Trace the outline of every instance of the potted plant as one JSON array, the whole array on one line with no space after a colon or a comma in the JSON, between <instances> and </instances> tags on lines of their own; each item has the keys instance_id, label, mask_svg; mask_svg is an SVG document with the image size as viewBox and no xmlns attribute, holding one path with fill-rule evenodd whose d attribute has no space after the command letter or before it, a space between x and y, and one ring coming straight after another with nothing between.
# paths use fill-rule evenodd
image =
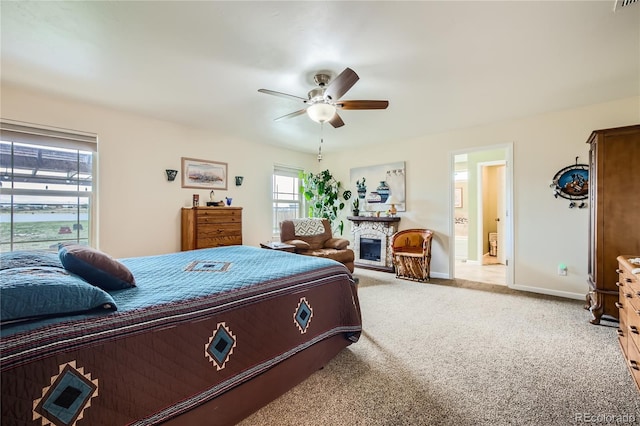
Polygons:
<instances>
[{"instance_id":1,"label":"potted plant","mask_svg":"<svg viewBox=\"0 0 640 426\"><path fill-rule=\"evenodd\" d=\"M305 197L308 203L308 213L309 217L318 217L328 219L332 226L332 229L337 229L342 236L344 228L344 222L334 223L337 220L339 212L344 209L345 205L344 201L351 199L351 191L348 190L342 191L342 184L333 177L329 170L325 170L316 174L311 172L307 173L301 172L299 176L301 183L300 191Z\"/></svg>"},{"instance_id":2,"label":"potted plant","mask_svg":"<svg viewBox=\"0 0 640 426\"><path fill-rule=\"evenodd\" d=\"M352 210L353 216L359 216L359 198L355 198L353 202L352 203Z\"/></svg>"}]
</instances>

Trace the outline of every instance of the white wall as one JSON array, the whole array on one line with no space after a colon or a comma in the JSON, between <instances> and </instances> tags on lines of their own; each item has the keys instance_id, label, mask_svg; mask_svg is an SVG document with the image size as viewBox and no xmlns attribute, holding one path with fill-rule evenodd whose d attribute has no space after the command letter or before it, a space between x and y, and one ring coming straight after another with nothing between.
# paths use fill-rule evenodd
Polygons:
<instances>
[{"instance_id":1,"label":"white wall","mask_svg":"<svg viewBox=\"0 0 640 426\"><path fill-rule=\"evenodd\" d=\"M390 141L388 146L382 145L325 156L322 167L330 169L340 181L349 182L350 168L400 161L406 161L407 211L399 214L402 218L399 228L424 227L435 230L432 261L432 276L449 276L449 245L453 244L454 236L450 234L449 214L451 173L450 158L453 152L480 147L508 143L513 143L514 199L514 287L539 292L583 299L587 289L588 209L568 209L568 200L553 198L549 185L555 173L567 165L574 164L577 155L580 163L588 163L588 146L585 142L593 130L640 123L640 98L634 97L606 103L479 127L426 136L407 141ZM557 265L561 262L568 266L568 276L557 276Z\"/></svg>"},{"instance_id":2,"label":"white wall","mask_svg":"<svg viewBox=\"0 0 640 426\"><path fill-rule=\"evenodd\" d=\"M216 199L233 198L233 205L243 207L243 238L245 244L257 246L261 241L271 240L271 221L272 171L275 163L311 169L318 167L315 156L236 139L231 135L221 135L168 122L76 102L3 84L0 113L3 118L57 127L98 133L98 227L99 239L97 247L117 258L167 253L180 250L180 208L191 205L192 193L200 193L201 203L209 199L209 190L182 189L179 176L174 182L168 182L164 171L168 168L181 170L181 157L201 158L228 163L228 191L215 191ZM236 188L234 178L237 174L245 177L243 185Z\"/></svg>"},{"instance_id":3,"label":"white wall","mask_svg":"<svg viewBox=\"0 0 640 426\"><path fill-rule=\"evenodd\" d=\"M432 271L435 276L449 276L449 245L454 242L449 221L451 172L450 161L452 152L507 143L513 143L514 159L514 283L517 288L583 299L586 290L587 265L588 209L568 209L568 200L553 199L549 185L556 172L575 161L577 155L582 163L589 161L586 141L592 130L640 123L640 98L636 97L480 127L464 129L335 154L325 153L322 163L318 164L314 155L304 154L158 120L3 85L0 114L3 118L97 133L99 137L99 248L116 257L149 255L177 251L180 247L179 208L190 205L193 189L181 189L179 180L167 182L163 171L168 168L180 169L180 156L228 162L229 168L229 191L216 191L216 198L233 197L234 205L243 207L244 242L250 246L271 239L271 174L274 163L297 166L316 171L328 168L340 181L349 182L351 168L400 161L406 161L408 211L401 213L400 228L427 227L436 232L433 248ZM559 262L569 265L568 277L559 277L556 270ZM234 187L233 178L236 174L246 177L242 187ZM208 191L199 191L202 200L208 199Z\"/></svg>"}]
</instances>

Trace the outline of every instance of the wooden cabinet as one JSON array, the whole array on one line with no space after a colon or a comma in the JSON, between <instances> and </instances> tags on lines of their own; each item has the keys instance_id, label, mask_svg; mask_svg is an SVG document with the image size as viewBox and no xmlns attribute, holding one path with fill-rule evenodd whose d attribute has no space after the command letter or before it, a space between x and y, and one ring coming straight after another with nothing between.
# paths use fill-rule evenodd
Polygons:
<instances>
[{"instance_id":1,"label":"wooden cabinet","mask_svg":"<svg viewBox=\"0 0 640 426\"><path fill-rule=\"evenodd\" d=\"M640 257L640 256L619 256L617 259L619 267L617 271L618 277L617 285L619 289L619 301L615 304L619 310L619 320L618 337L621 349L627 362L629 369L638 389L640 389L640 280L638 274L633 274L632 271L640 266L630 264L629 259Z\"/></svg>"},{"instance_id":2,"label":"wooden cabinet","mask_svg":"<svg viewBox=\"0 0 640 426\"><path fill-rule=\"evenodd\" d=\"M181 247L182 251L205 248L242 244L242 208L238 207L194 207L192 208L183 208L181 216Z\"/></svg>"},{"instance_id":3,"label":"wooden cabinet","mask_svg":"<svg viewBox=\"0 0 640 426\"><path fill-rule=\"evenodd\" d=\"M617 286L617 256L621 253L640 253L640 179L637 166L640 161L640 125L625 127L594 131L586 143L590 143L589 160L589 201L590 215L588 261L588 278L589 290L586 307L590 310L593 316L591 323L598 325L603 314L617 319L620 315L616 306L619 296Z\"/></svg>"}]
</instances>

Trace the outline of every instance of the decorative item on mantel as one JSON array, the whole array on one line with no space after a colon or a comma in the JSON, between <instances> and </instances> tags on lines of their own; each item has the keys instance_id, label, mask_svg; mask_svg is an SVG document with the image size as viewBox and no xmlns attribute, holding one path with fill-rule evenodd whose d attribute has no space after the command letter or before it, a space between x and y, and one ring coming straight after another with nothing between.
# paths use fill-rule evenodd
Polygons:
<instances>
[{"instance_id":1,"label":"decorative item on mantel","mask_svg":"<svg viewBox=\"0 0 640 426\"><path fill-rule=\"evenodd\" d=\"M587 207L587 203L583 201L578 205L575 200L583 200L588 198L589 184L589 165L585 164L578 164L578 157L575 157L575 164L565 167L556 173L550 186L551 187L555 198L559 197L570 200L569 208L573 208L577 207L581 209Z\"/></svg>"},{"instance_id":2,"label":"decorative item on mantel","mask_svg":"<svg viewBox=\"0 0 640 426\"><path fill-rule=\"evenodd\" d=\"M353 208L352 210L353 216L359 216L360 211L359 210L359 198L355 198L353 202L352 203Z\"/></svg>"},{"instance_id":3,"label":"decorative item on mantel","mask_svg":"<svg viewBox=\"0 0 640 426\"><path fill-rule=\"evenodd\" d=\"M396 216L397 210L396 206L394 205L401 203L393 193L386 199L386 204L390 205L390 207L388 211L389 216L392 217Z\"/></svg>"}]
</instances>

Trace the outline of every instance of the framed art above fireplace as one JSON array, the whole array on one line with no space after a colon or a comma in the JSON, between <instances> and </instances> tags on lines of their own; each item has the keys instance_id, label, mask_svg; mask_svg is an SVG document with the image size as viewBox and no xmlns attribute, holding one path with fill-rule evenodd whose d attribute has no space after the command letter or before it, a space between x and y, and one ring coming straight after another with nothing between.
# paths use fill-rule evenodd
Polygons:
<instances>
[{"instance_id":1,"label":"framed art above fireplace","mask_svg":"<svg viewBox=\"0 0 640 426\"><path fill-rule=\"evenodd\" d=\"M371 212L385 212L391 207L388 200L393 200L396 210L400 212L406 211L405 168L405 161L355 168L350 169L350 183L348 189L358 196L360 203L360 210L362 213Z\"/></svg>"}]
</instances>

